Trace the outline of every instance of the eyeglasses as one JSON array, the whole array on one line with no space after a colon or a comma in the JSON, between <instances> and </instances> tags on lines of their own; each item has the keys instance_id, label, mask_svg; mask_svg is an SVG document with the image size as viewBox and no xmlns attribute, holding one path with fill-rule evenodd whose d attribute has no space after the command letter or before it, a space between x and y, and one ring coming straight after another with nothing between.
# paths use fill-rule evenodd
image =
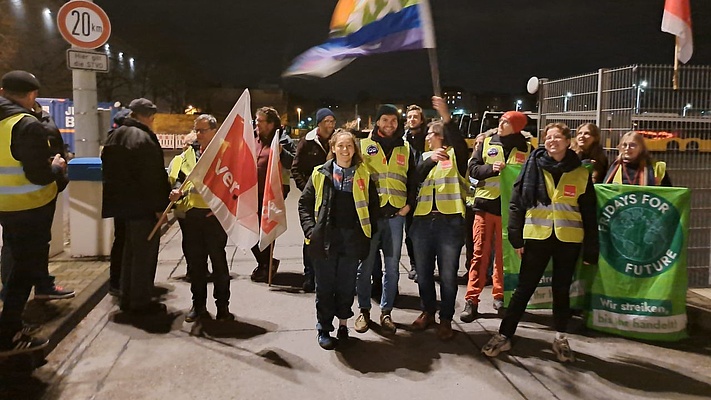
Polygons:
<instances>
[{"instance_id":1,"label":"eyeglasses","mask_svg":"<svg viewBox=\"0 0 711 400\"><path fill-rule=\"evenodd\" d=\"M194 131L199 134L201 134L206 133L210 131L215 130L215 128L206 128L204 129L195 129Z\"/></svg>"}]
</instances>

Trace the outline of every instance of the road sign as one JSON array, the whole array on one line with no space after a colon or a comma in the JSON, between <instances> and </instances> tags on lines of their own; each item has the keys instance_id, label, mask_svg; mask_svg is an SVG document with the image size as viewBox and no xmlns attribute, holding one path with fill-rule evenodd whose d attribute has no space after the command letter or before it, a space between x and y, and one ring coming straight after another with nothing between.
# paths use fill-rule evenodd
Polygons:
<instances>
[{"instance_id":1,"label":"road sign","mask_svg":"<svg viewBox=\"0 0 711 400\"><path fill-rule=\"evenodd\" d=\"M109 62L107 54L86 50L68 49L66 53L67 57L67 67L70 69L75 69L102 72L109 72Z\"/></svg>"},{"instance_id":2,"label":"road sign","mask_svg":"<svg viewBox=\"0 0 711 400\"><path fill-rule=\"evenodd\" d=\"M58 12L57 23L60 33L65 40L74 46L85 49L94 49L103 45L108 41L111 31L111 26L107 15L101 8L92 2L81 0L73 0L63 5Z\"/></svg>"}]
</instances>

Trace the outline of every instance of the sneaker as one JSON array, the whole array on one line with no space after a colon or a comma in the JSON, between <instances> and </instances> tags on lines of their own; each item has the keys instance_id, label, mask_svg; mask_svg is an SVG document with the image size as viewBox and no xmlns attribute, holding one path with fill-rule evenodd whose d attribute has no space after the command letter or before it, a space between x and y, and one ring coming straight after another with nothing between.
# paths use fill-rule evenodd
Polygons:
<instances>
[{"instance_id":1,"label":"sneaker","mask_svg":"<svg viewBox=\"0 0 711 400\"><path fill-rule=\"evenodd\" d=\"M0 347L0 357L4 357L39 350L47 346L50 342L47 339L39 338L26 335L19 331L8 345Z\"/></svg>"},{"instance_id":2,"label":"sneaker","mask_svg":"<svg viewBox=\"0 0 711 400\"><path fill-rule=\"evenodd\" d=\"M333 350L335 347L336 343L333 337L330 336L329 332L323 330L319 330L318 333L317 337L319 346L325 350Z\"/></svg>"},{"instance_id":3,"label":"sneaker","mask_svg":"<svg viewBox=\"0 0 711 400\"><path fill-rule=\"evenodd\" d=\"M575 356L573 352L570 347L567 339L555 339L553 343L553 350L559 362L575 362Z\"/></svg>"},{"instance_id":4,"label":"sneaker","mask_svg":"<svg viewBox=\"0 0 711 400\"><path fill-rule=\"evenodd\" d=\"M460 321L467 323L469 323L475 320L478 314L478 304L474 304L471 300L466 300L464 309L460 315Z\"/></svg>"},{"instance_id":5,"label":"sneaker","mask_svg":"<svg viewBox=\"0 0 711 400\"><path fill-rule=\"evenodd\" d=\"M315 291L315 284L314 277L312 276L305 276L305 279L302 286L302 290L306 293L311 293Z\"/></svg>"},{"instance_id":6,"label":"sneaker","mask_svg":"<svg viewBox=\"0 0 711 400\"><path fill-rule=\"evenodd\" d=\"M440 319L440 322L437 328L437 336L440 340L445 341L451 340L454 336L454 332L452 329L452 320L444 319Z\"/></svg>"},{"instance_id":7,"label":"sneaker","mask_svg":"<svg viewBox=\"0 0 711 400\"><path fill-rule=\"evenodd\" d=\"M338 328L337 333L337 337L339 341L348 341L349 337L349 329L344 325L340 325Z\"/></svg>"},{"instance_id":8,"label":"sneaker","mask_svg":"<svg viewBox=\"0 0 711 400\"><path fill-rule=\"evenodd\" d=\"M416 282L417 280L417 273L415 268L413 267L412 266L409 272L408 270L408 278Z\"/></svg>"},{"instance_id":9,"label":"sneaker","mask_svg":"<svg viewBox=\"0 0 711 400\"><path fill-rule=\"evenodd\" d=\"M421 331L425 330L434 324L435 320L433 315L427 312L422 312L418 317L411 325L413 330Z\"/></svg>"},{"instance_id":10,"label":"sneaker","mask_svg":"<svg viewBox=\"0 0 711 400\"><path fill-rule=\"evenodd\" d=\"M260 264L253 270L250 277L252 281L257 282L266 282L268 277L267 275L267 271L268 267Z\"/></svg>"},{"instance_id":11,"label":"sneaker","mask_svg":"<svg viewBox=\"0 0 711 400\"><path fill-rule=\"evenodd\" d=\"M369 329L370 319L370 315L369 310L365 309L361 309L361 312L356 319L354 325L355 331L359 333L366 333Z\"/></svg>"},{"instance_id":12,"label":"sneaker","mask_svg":"<svg viewBox=\"0 0 711 400\"><path fill-rule=\"evenodd\" d=\"M37 332L43 327L39 324L35 324L25 323L23 321L23 325L21 330L21 334L28 336L31 336Z\"/></svg>"},{"instance_id":13,"label":"sneaker","mask_svg":"<svg viewBox=\"0 0 711 400\"><path fill-rule=\"evenodd\" d=\"M40 300L52 300L67 299L75 297L75 291L67 289L65 289L61 286L55 285L47 291L35 292L34 298Z\"/></svg>"},{"instance_id":14,"label":"sneaker","mask_svg":"<svg viewBox=\"0 0 711 400\"><path fill-rule=\"evenodd\" d=\"M207 310L203 307L196 307L193 305L187 314L185 318L185 322L190 323L194 322L199 318L204 315L207 314Z\"/></svg>"},{"instance_id":15,"label":"sneaker","mask_svg":"<svg viewBox=\"0 0 711 400\"><path fill-rule=\"evenodd\" d=\"M496 357L500 352L511 350L511 341L503 335L497 332L482 349L482 353L489 357Z\"/></svg>"},{"instance_id":16,"label":"sneaker","mask_svg":"<svg viewBox=\"0 0 711 400\"><path fill-rule=\"evenodd\" d=\"M504 301L500 299L495 299L493 302L493 308L497 311L498 311L504 308Z\"/></svg>"},{"instance_id":17,"label":"sneaker","mask_svg":"<svg viewBox=\"0 0 711 400\"><path fill-rule=\"evenodd\" d=\"M380 324L383 331L387 334L395 334L397 329L396 325L395 325L389 312L381 314L380 319Z\"/></svg>"},{"instance_id":18,"label":"sneaker","mask_svg":"<svg viewBox=\"0 0 711 400\"><path fill-rule=\"evenodd\" d=\"M217 313L215 319L218 321L234 321L235 319L235 315L230 312L228 307L226 306L224 307L218 307L217 309Z\"/></svg>"}]
</instances>

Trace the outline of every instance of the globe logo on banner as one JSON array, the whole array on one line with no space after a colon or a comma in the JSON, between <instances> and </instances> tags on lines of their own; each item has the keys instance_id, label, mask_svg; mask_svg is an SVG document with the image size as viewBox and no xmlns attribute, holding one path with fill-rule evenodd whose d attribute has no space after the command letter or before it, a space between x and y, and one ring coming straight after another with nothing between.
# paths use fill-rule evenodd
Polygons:
<instances>
[{"instance_id":1,"label":"globe logo on banner","mask_svg":"<svg viewBox=\"0 0 711 400\"><path fill-rule=\"evenodd\" d=\"M681 249L683 235L679 211L667 200L652 193L640 191L623 193L608 200L599 211L598 222L601 254L612 267L619 272L634 278L646 278L656 276L670 269L677 262Z\"/></svg>"}]
</instances>

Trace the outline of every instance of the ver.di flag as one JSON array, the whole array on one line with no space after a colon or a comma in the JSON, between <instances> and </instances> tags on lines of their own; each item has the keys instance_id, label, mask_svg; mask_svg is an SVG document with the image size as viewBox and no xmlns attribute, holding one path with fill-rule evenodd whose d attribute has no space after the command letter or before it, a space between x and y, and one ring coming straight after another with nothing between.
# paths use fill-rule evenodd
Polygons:
<instances>
[{"instance_id":1,"label":"ver.di flag","mask_svg":"<svg viewBox=\"0 0 711 400\"><path fill-rule=\"evenodd\" d=\"M358 57L367 55L397 51L430 48L435 48L434 30L427 0L340 0L337 4L331 21L329 39L324 43L308 50L297 57L289 68L284 72L282 76L310 75L320 77L327 77L343 68Z\"/></svg>"},{"instance_id":2,"label":"ver.di flag","mask_svg":"<svg viewBox=\"0 0 711 400\"><path fill-rule=\"evenodd\" d=\"M677 37L678 49L678 59L683 63L687 63L690 59L693 53L693 42L690 3L690 0L666 0L665 3L661 28L661 31L671 33Z\"/></svg>"},{"instance_id":3,"label":"ver.di flag","mask_svg":"<svg viewBox=\"0 0 711 400\"><path fill-rule=\"evenodd\" d=\"M287 230L286 208L283 195L280 156L280 150L279 135L275 134L271 144L266 177L265 184L260 227L260 233L259 246L260 250L264 250L282 234Z\"/></svg>"},{"instance_id":4,"label":"ver.di flag","mask_svg":"<svg viewBox=\"0 0 711 400\"><path fill-rule=\"evenodd\" d=\"M186 180L192 182L197 190L212 210L233 243L245 249L250 248L256 244L259 239L257 168L256 163L256 142L252 126L251 103L249 91L245 90Z\"/></svg>"}]
</instances>

